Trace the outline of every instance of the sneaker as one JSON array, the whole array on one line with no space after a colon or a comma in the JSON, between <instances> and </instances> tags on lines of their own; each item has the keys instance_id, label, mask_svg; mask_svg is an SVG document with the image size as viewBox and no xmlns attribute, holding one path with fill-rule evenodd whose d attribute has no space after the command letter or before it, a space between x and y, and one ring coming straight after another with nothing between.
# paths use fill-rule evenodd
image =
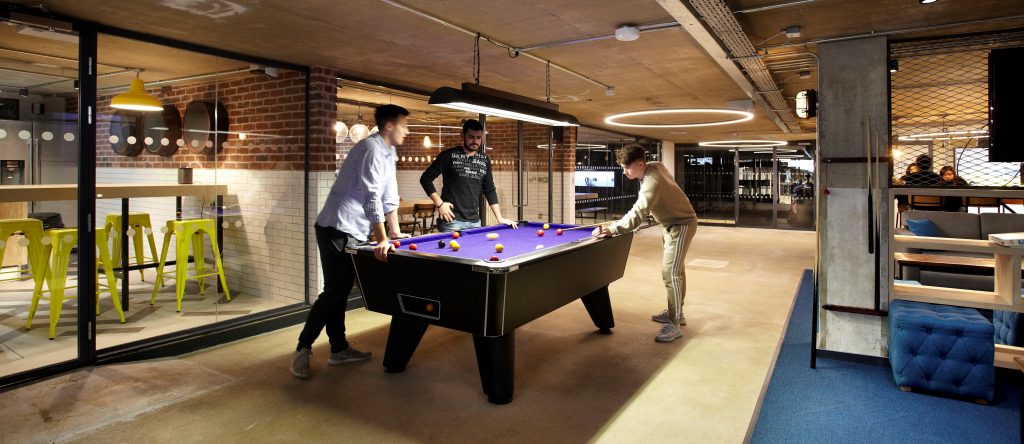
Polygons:
<instances>
[{"instance_id":1,"label":"sneaker","mask_svg":"<svg viewBox=\"0 0 1024 444\"><path fill-rule=\"evenodd\" d=\"M663 324L659 332L656 336L655 340L658 342L669 342L674 340L683 336L682 332L678 326L670 323L665 323L667 324Z\"/></svg>"},{"instance_id":2,"label":"sneaker","mask_svg":"<svg viewBox=\"0 0 1024 444\"><path fill-rule=\"evenodd\" d=\"M670 323L668 309L664 309L661 313L651 316L652 321L666 324ZM686 321L685 316L681 312L679 321L679 325L686 325Z\"/></svg>"},{"instance_id":3,"label":"sneaker","mask_svg":"<svg viewBox=\"0 0 1024 444\"><path fill-rule=\"evenodd\" d=\"M312 355L311 349L303 348L294 353L292 362L291 363L291 372L296 378L307 379L310 377L310 358Z\"/></svg>"},{"instance_id":4,"label":"sneaker","mask_svg":"<svg viewBox=\"0 0 1024 444\"><path fill-rule=\"evenodd\" d=\"M339 352L333 353L329 356L328 363L330 365L340 365L346 363L359 362L369 360L372 354L371 352L362 352L350 346L346 349Z\"/></svg>"}]
</instances>

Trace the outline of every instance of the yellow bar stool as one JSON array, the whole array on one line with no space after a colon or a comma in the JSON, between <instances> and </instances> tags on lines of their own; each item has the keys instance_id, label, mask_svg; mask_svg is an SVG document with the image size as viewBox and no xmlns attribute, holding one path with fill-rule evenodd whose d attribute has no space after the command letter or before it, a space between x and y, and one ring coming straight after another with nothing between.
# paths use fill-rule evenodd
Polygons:
<instances>
[{"instance_id":1,"label":"yellow bar stool","mask_svg":"<svg viewBox=\"0 0 1024 444\"><path fill-rule=\"evenodd\" d=\"M195 259L195 273L194 277L200 286L200 294L205 295L205 277L218 275L227 300L231 300L223 269L223 265L216 237L216 222L212 219L188 219L184 220L169 220L163 230L164 234L163 246L157 268L157 278L150 303L155 304L156 295L165 278L163 272L172 234L176 240L176 290L177 312L181 312L181 304L187 279L187 273L190 242ZM212 249L217 269L216 273L205 273L204 233L210 237Z\"/></svg>"},{"instance_id":2,"label":"yellow bar stool","mask_svg":"<svg viewBox=\"0 0 1024 444\"><path fill-rule=\"evenodd\" d=\"M151 260L155 261L157 257L157 250L150 215L146 213L132 212L128 214L128 231L127 236L132 239L136 262L139 265L143 265L146 261L143 242L143 235L147 236L151 255ZM114 213L106 215L105 228L114 235L111 255L115 265L119 267L121 259L121 214ZM141 279L145 281L144 269L139 270Z\"/></svg>"},{"instance_id":3,"label":"yellow bar stool","mask_svg":"<svg viewBox=\"0 0 1024 444\"><path fill-rule=\"evenodd\" d=\"M46 264L48 256L45 254L42 241L43 237L43 225L41 220L25 218L27 219L12 219L0 220L0 258L3 258L11 235L19 234L24 237L16 242L16 247L27 247L31 274L34 281L33 297L34 305L41 293L46 271Z\"/></svg>"},{"instance_id":4,"label":"yellow bar stool","mask_svg":"<svg viewBox=\"0 0 1024 444\"><path fill-rule=\"evenodd\" d=\"M74 246L78 244L78 228L62 228L46 230L42 242L45 254L51 259L50 264L45 273L48 289L50 306L49 321L49 339L54 339L56 327L60 316L66 290L78 286L67 286L67 275L71 260L71 253ZM108 290L112 296L112 301L121 323L126 323L117 289L117 282L113 272L114 265L111 259L108 244L109 233L104 229L96 229L96 245L98 252L98 257L96 275L97 283L99 282L98 267L102 266L106 275ZM39 301L38 294L33 300L26 323L26 330L30 329ZM97 315L99 311L99 298L100 288L97 284ZM79 249L79 254L83 253L86 249Z\"/></svg>"}]
</instances>

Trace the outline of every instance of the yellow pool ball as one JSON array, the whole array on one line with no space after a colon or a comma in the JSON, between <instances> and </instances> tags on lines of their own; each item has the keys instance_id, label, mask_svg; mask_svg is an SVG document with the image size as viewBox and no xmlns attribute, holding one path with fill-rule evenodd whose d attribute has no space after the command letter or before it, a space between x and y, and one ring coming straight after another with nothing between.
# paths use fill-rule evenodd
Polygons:
<instances>
[{"instance_id":1,"label":"yellow pool ball","mask_svg":"<svg viewBox=\"0 0 1024 444\"><path fill-rule=\"evenodd\" d=\"M502 252L504 247L503 246L502 244L496 244L495 247L495 251L499 253L501 253Z\"/></svg>"},{"instance_id":2,"label":"yellow pool ball","mask_svg":"<svg viewBox=\"0 0 1024 444\"><path fill-rule=\"evenodd\" d=\"M453 251L458 251L460 247L460 244L456 241L452 240L454 241L449 242L449 245Z\"/></svg>"},{"instance_id":3,"label":"yellow pool ball","mask_svg":"<svg viewBox=\"0 0 1024 444\"><path fill-rule=\"evenodd\" d=\"M550 229L550 225L546 223L543 225L543 229L548 230L546 229Z\"/></svg>"},{"instance_id":4,"label":"yellow pool ball","mask_svg":"<svg viewBox=\"0 0 1024 444\"><path fill-rule=\"evenodd\" d=\"M485 236L489 240L494 240L498 238L500 234L496 233L489 233Z\"/></svg>"}]
</instances>

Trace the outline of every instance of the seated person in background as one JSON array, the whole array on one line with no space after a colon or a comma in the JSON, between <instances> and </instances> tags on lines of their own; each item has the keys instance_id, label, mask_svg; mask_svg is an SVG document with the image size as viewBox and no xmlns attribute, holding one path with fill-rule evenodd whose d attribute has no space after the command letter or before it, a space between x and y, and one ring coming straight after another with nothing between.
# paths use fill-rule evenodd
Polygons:
<instances>
[{"instance_id":1,"label":"seated person in background","mask_svg":"<svg viewBox=\"0 0 1024 444\"><path fill-rule=\"evenodd\" d=\"M907 166L904 176L894 180L894 185L906 185L906 177L914 173L920 172L920 167L916 163L912 163ZM896 198L898 211L901 213L909 209L908 196L906 195L897 195Z\"/></svg>"},{"instance_id":2,"label":"seated person in background","mask_svg":"<svg viewBox=\"0 0 1024 444\"><path fill-rule=\"evenodd\" d=\"M970 184L965 180L959 177L956 173L954 167L948 165L941 168L939 175L941 180L940 184L943 186L969 186ZM943 198L943 211L952 212L959 212L966 211L964 203L964 198L959 196L948 196Z\"/></svg>"},{"instance_id":3,"label":"seated person in background","mask_svg":"<svg viewBox=\"0 0 1024 444\"><path fill-rule=\"evenodd\" d=\"M915 172L911 172L905 175L902 179L907 186L920 186L927 187L940 185L940 180L939 175L932 171L932 159L930 155L926 154L922 154L917 157L915 162L919 170ZM907 170L910 171L910 166Z\"/></svg>"}]
</instances>

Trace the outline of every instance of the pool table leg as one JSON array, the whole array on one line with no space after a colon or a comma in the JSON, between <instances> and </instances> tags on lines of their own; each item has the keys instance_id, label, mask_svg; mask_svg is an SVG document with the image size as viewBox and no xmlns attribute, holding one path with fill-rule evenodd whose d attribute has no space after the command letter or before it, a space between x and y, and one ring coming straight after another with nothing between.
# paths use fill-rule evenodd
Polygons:
<instances>
[{"instance_id":1,"label":"pool table leg","mask_svg":"<svg viewBox=\"0 0 1024 444\"><path fill-rule=\"evenodd\" d=\"M399 317L393 317L390 326L383 363L386 373L398 373L404 371L408 363L416 349L429 324L414 321Z\"/></svg>"},{"instance_id":2,"label":"pool table leg","mask_svg":"<svg viewBox=\"0 0 1024 444\"><path fill-rule=\"evenodd\" d=\"M603 334L611 334L614 326L614 320L609 297L608 287L606 286L581 298L595 326L599 328L599 332Z\"/></svg>"},{"instance_id":3,"label":"pool table leg","mask_svg":"<svg viewBox=\"0 0 1024 444\"><path fill-rule=\"evenodd\" d=\"M484 393L488 396L489 401L494 404L506 404L512 401L514 388L514 366L515 330L497 337L488 337L477 335L473 336L480 375Z\"/></svg>"}]
</instances>

